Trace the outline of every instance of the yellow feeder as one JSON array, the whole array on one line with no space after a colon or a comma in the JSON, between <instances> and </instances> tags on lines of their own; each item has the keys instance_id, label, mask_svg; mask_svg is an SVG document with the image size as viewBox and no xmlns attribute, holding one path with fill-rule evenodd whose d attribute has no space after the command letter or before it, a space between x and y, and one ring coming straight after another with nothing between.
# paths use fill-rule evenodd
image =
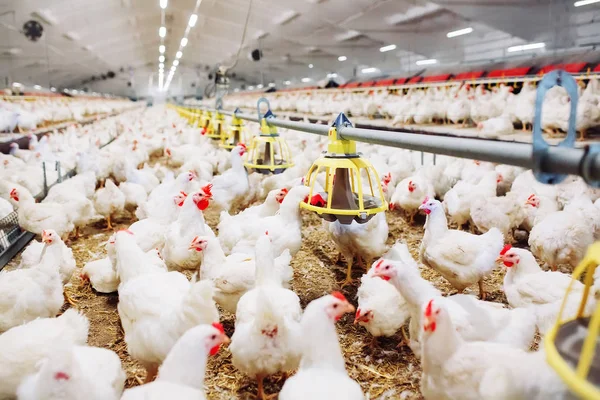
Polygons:
<instances>
[{"instance_id":1,"label":"yellow feeder","mask_svg":"<svg viewBox=\"0 0 600 400\"><path fill-rule=\"evenodd\" d=\"M201 121L201 134L204 135L212 135L214 131L214 129L212 123L212 112L207 110L203 113Z\"/></svg>"},{"instance_id":2,"label":"yellow feeder","mask_svg":"<svg viewBox=\"0 0 600 400\"><path fill-rule=\"evenodd\" d=\"M248 152L247 161L243 164L247 168L253 169L257 172L265 174L271 173L276 174L280 173L294 165L289 147L284 139L280 137L275 126L270 126L267 121L268 118L275 118L269 107L268 111L261 117L259 109L259 117L261 134L254 137ZM262 102L269 102L264 98L258 99L258 110Z\"/></svg>"},{"instance_id":3,"label":"yellow feeder","mask_svg":"<svg viewBox=\"0 0 600 400\"><path fill-rule=\"evenodd\" d=\"M210 128L206 130L205 135L210 138L214 140L222 140L222 135L225 135L223 127L225 118L223 114L218 110L214 114L212 118L211 124L209 124Z\"/></svg>"},{"instance_id":4,"label":"yellow feeder","mask_svg":"<svg viewBox=\"0 0 600 400\"><path fill-rule=\"evenodd\" d=\"M233 114L229 128L219 147L230 150L236 147L238 143L245 143L243 131L243 121L235 115L241 110L236 109Z\"/></svg>"},{"instance_id":5,"label":"yellow feeder","mask_svg":"<svg viewBox=\"0 0 600 400\"><path fill-rule=\"evenodd\" d=\"M329 143L327 153L313 163L305 178L305 185L310 186L309 202L301 202L300 207L316 212L324 219L330 222L338 221L343 224L351 224L353 220L360 224L368 222L375 214L388 209L378 175L375 169L369 161L361 157L356 151L356 143L341 137L338 132L339 127L353 126L342 112L329 129ZM314 193L315 184L320 173L325 173L325 192Z\"/></svg>"},{"instance_id":6,"label":"yellow feeder","mask_svg":"<svg viewBox=\"0 0 600 400\"><path fill-rule=\"evenodd\" d=\"M586 256L573 272L572 281L568 288L555 325L546 335L544 343L548 362L574 394L583 399L600 399L600 301L596 304L594 312L590 312L591 304L588 304L588 298L593 295L594 272L600 262L600 242L596 242L589 247ZM584 282L585 287L577 314L574 318L564 315L565 308L574 282L585 274Z\"/></svg>"}]
</instances>

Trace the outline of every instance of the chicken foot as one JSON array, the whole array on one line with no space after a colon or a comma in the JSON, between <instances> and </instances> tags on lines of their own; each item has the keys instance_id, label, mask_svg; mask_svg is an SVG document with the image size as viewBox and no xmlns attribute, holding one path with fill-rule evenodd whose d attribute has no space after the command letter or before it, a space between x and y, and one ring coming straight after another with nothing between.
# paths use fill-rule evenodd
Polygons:
<instances>
[{"instance_id":1,"label":"chicken foot","mask_svg":"<svg viewBox=\"0 0 600 400\"><path fill-rule=\"evenodd\" d=\"M353 283L353 281L351 275L353 263L353 256L350 256L347 260L347 275L345 280L344 281L336 282L341 285L342 288Z\"/></svg>"},{"instance_id":2,"label":"chicken foot","mask_svg":"<svg viewBox=\"0 0 600 400\"><path fill-rule=\"evenodd\" d=\"M258 388L257 399L264 400L268 400L277 398L277 393L269 395L268 395L264 392L264 388L263 384L264 376L262 375L258 375L256 379L257 379Z\"/></svg>"},{"instance_id":3,"label":"chicken foot","mask_svg":"<svg viewBox=\"0 0 600 400\"><path fill-rule=\"evenodd\" d=\"M399 348L401 348L405 346L410 346L410 340L404 326L402 326L400 330L401 331L402 339L396 347Z\"/></svg>"},{"instance_id":4,"label":"chicken foot","mask_svg":"<svg viewBox=\"0 0 600 400\"><path fill-rule=\"evenodd\" d=\"M73 307L77 305L77 302L70 297L67 293L68 292L63 292L63 294L64 300L72 306L74 306Z\"/></svg>"}]
</instances>

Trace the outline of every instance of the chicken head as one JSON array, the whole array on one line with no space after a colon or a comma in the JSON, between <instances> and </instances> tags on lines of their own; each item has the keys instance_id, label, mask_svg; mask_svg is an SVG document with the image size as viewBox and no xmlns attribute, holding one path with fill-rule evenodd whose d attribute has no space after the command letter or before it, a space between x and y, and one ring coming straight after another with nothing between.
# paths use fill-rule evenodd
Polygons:
<instances>
[{"instance_id":1,"label":"chicken head","mask_svg":"<svg viewBox=\"0 0 600 400\"><path fill-rule=\"evenodd\" d=\"M520 256L515 252L510 244L506 244L500 253L499 257L498 257L497 261L502 261L506 267L512 267L520 262Z\"/></svg>"},{"instance_id":2,"label":"chicken head","mask_svg":"<svg viewBox=\"0 0 600 400\"><path fill-rule=\"evenodd\" d=\"M355 309L353 305L348 302L344 295L340 292L335 291L331 294L326 304L325 310L328 317L334 321L338 321L344 314L349 313L353 313Z\"/></svg>"},{"instance_id":3,"label":"chicken head","mask_svg":"<svg viewBox=\"0 0 600 400\"><path fill-rule=\"evenodd\" d=\"M208 244L208 241L206 237L201 236L197 236L192 239L192 240L188 248L190 250L195 250L198 252L205 250Z\"/></svg>"}]
</instances>

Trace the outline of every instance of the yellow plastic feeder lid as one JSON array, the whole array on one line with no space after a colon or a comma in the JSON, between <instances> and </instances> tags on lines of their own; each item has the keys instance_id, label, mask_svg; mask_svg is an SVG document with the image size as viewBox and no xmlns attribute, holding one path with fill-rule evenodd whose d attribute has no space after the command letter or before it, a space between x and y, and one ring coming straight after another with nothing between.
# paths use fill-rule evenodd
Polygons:
<instances>
[{"instance_id":1,"label":"yellow plastic feeder lid","mask_svg":"<svg viewBox=\"0 0 600 400\"><path fill-rule=\"evenodd\" d=\"M309 201L300 203L301 207L315 212L324 219L330 222L338 221L343 224L351 224L353 220L360 224L368 222L375 214L386 211L388 207L377 172L369 161L356 152L356 142L345 139L339 135L339 128L353 126L344 114L340 113L330 128L328 133L329 141L327 153L315 161L309 170L305 178L305 185L310 187ZM315 192L315 186L318 177L321 173L325 174L324 192Z\"/></svg>"},{"instance_id":2,"label":"yellow plastic feeder lid","mask_svg":"<svg viewBox=\"0 0 600 400\"><path fill-rule=\"evenodd\" d=\"M585 257L575 269L572 275L572 281L568 288L560 310L556 323L546 335L544 341L544 345L549 365L553 368L573 393L583 399L600 399L600 302L595 304L593 289L594 273L600 261L600 242L596 242L589 247ZM565 310L574 282L579 280L585 274L584 281L585 287L576 316L565 315Z\"/></svg>"}]
</instances>

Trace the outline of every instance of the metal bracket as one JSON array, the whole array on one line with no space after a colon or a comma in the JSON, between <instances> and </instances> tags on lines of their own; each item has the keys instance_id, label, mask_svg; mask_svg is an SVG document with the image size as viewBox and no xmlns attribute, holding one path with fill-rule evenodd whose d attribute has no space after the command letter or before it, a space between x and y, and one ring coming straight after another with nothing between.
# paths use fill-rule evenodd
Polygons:
<instances>
[{"instance_id":1,"label":"metal bracket","mask_svg":"<svg viewBox=\"0 0 600 400\"><path fill-rule=\"evenodd\" d=\"M541 119L543 102L547 91L555 86L559 86L564 87L570 98L570 110L567 134L566 138L557 145L559 147L566 147L573 148L576 140L576 114L578 98L577 84L574 78L567 72L560 70L555 70L545 75L539 83L537 90L535 109L535 115L533 123L533 146L532 153L534 165L533 171L535 176L538 181L546 184L557 184L563 181L567 175L543 172L543 162L550 146L545 140L542 135L541 124Z\"/></svg>"},{"instance_id":2,"label":"metal bracket","mask_svg":"<svg viewBox=\"0 0 600 400\"><path fill-rule=\"evenodd\" d=\"M258 99L257 104L257 114L259 122L262 119L267 117L267 113L274 117L273 113L271 112L270 105L270 104L267 98L262 97ZM260 110L260 106L263 102L267 104L267 112L263 115L262 115Z\"/></svg>"},{"instance_id":3,"label":"metal bracket","mask_svg":"<svg viewBox=\"0 0 600 400\"><path fill-rule=\"evenodd\" d=\"M217 111L218 111L222 110L223 106L223 102L222 98L218 98L216 101L216 107L215 107Z\"/></svg>"},{"instance_id":4,"label":"metal bracket","mask_svg":"<svg viewBox=\"0 0 600 400\"><path fill-rule=\"evenodd\" d=\"M348 127L352 128L354 126L351 122L343 112L336 117L331 126L336 128L338 137L339 139L344 140L342 133L342 129L346 127Z\"/></svg>"}]
</instances>

